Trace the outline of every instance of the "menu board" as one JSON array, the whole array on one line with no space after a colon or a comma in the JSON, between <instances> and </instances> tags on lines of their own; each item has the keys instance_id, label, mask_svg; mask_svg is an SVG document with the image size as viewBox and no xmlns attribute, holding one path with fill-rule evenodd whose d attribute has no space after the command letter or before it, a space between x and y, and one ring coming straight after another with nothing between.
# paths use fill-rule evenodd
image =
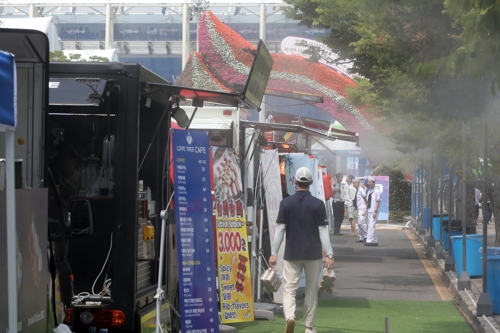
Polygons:
<instances>
[{"instance_id":1,"label":"menu board","mask_svg":"<svg viewBox=\"0 0 500 333\"><path fill-rule=\"evenodd\" d=\"M216 229L218 264L219 289L221 304L221 322L227 323L254 321L252 288L251 283L249 253L246 224L245 207L243 199L243 187L241 181L241 173L238 156L233 148L229 148L212 148L213 158L214 186L214 213L216 217Z\"/></svg>"},{"instance_id":2,"label":"menu board","mask_svg":"<svg viewBox=\"0 0 500 333\"><path fill-rule=\"evenodd\" d=\"M219 325L216 288L215 260L212 217L211 182L211 173L208 135L204 132L181 130L173 130L172 137L172 154L174 173L175 204L178 259L179 284L181 299L181 320L182 332L191 333L219 333Z\"/></svg>"}]
</instances>

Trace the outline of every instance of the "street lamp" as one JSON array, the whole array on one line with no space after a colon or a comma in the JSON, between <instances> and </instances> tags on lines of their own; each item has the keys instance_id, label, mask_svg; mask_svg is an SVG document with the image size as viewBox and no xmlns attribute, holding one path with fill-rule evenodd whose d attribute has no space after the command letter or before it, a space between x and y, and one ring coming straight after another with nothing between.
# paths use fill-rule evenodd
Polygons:
<instances>
[{"instance_id":1,"label":"street lamp","mask_svg":"<svg viewBox=\"0 0 500 333\"><path fill-rule=\"evenodd\" d=\"M191 0L190 15L191 19L195 16L197 17L196 42L196 51L199 52L199 49L198 34L200 17L205 10L209 8L209 0Z\"/></svg>"}]
</instances>

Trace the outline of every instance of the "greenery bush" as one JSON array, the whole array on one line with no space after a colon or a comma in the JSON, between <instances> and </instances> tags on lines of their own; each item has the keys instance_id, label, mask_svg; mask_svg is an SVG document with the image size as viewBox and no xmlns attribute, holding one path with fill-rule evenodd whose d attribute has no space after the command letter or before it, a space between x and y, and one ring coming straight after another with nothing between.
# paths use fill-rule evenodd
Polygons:
<instances>
[{"instance_id":1,"label":"greenery bush","mask_svg":"<svg viewBox=\"0 0 500 333\"><path fill-rule=\"evenodd\" d=\"M389 220L399 220L410 214L411 206L411 197L412 187L411 182L406 180L403 172L398 167L392 168L383 164L373 170L371 174L373 176L389 176Z\"/></svg>"}]
</instances>

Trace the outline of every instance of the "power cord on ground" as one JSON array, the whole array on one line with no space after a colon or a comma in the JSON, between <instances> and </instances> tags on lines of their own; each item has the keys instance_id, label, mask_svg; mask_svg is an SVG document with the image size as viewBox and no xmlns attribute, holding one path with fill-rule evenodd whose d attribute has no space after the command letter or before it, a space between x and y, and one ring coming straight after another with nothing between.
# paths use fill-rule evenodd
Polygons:
<instances>
[{"instance_id":1,"label":"power cord on ground","mask_svg":"<svg viewBox=\"0 0 500 333\"><path fill-rule=\"evenodd\" d=\"M91 293L87 292L82 292L77 295L75 301L74 299L74 304L82 304L84 300L88 298L93 295L94 296L111 296L111 286L112 278L107 278L108 274L106 273L102 288L100 293L96 294L94 291L95 286L99 278L103 272L108 262L111 253L113 242L113 233L111 233L110 240L110 244L107 256L103 265L100 272L96 278L92 286Z\"/></svg>"}]
</instances>

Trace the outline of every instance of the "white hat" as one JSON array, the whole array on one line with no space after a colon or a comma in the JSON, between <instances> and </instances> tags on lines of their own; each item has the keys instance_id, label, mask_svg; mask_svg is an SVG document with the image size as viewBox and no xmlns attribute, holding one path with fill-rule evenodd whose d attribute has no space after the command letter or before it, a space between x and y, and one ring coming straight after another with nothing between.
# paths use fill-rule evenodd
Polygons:
<instances>
[{"instance_id":1,"label":"white hat","mask_svg":"<svg viewBox=\"0 0 500 333\"><path fill-rule=\"evenodd\" d=\"M376 181L375 177L371 176L369 176L367 177L368 181L371 181L376 182Z\"/></svg>"},{"instance_id":2,"label":"white hat","mask_svg":"<svg viewBox=\"0 0 500 333\"><path fill-rule=\"evenodd\" d=\"M311 182L312 180L312 175L309 169L305 167L301 167L296 171L295 178L298 182Z\"/></svg>"},{"instance_id":3,"label":"white hat","mask_svg":"<svg viewBox=\"0 0 500 333\"><path fill-rule=\"evenodd\" d=\"M361 182L361 179L357 177L353 179L352 180L353 184L355 182Z\"/></svg>"}]
</instances>

